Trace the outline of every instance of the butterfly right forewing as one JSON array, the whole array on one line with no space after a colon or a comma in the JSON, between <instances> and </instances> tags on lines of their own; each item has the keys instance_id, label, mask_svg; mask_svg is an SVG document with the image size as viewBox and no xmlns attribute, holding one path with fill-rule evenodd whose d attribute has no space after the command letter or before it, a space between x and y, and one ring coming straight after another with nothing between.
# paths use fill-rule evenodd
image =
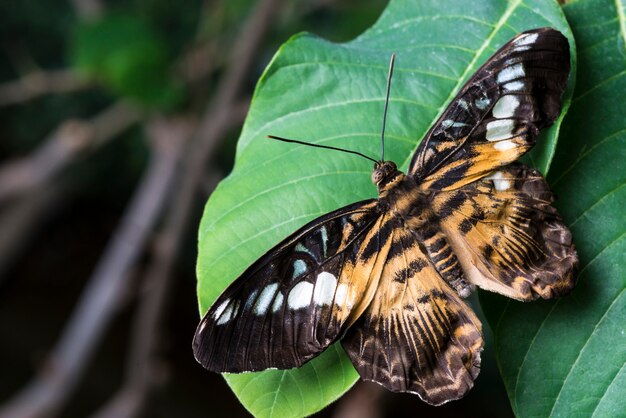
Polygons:
<instances>
[{"instance_id":1,"label":"butterfly right forewing","mask_svg":"<svg viewBox=\"0 0 626 418\"><path fill-rule=\"evenodd\" d=\"M494 54L469 80L425 137L414 154L408 172L417 179L423 189L434 191L455 189L479 179L493 170L513 162L533 146L539 130L552 124L559 115L561 107L561 97L566 87L570 68L569 41L559 32L549 27L525 32L515 37Z\"/></svg>"}]
</instances>

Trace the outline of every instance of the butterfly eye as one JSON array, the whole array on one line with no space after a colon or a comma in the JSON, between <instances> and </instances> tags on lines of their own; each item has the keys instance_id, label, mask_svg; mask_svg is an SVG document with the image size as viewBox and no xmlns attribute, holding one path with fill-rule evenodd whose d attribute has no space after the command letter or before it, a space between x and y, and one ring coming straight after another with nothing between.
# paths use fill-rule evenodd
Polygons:
<instances>
[{"instance_id":1,"label":"butterfly eye","mask_svg":"<svg viewBox=\"0 0 626 418\"><path fill-rule=\"evenodd\" d=\"M383 180L384 176L384 167L376 167L372 173L371 178L373 185L377 185Z\"/></svg>"},{"instance_id":2,"label":"butterfly eye","mask_svg":"<svg viewBox=\"0 0 626 418\"><path fill-rule=\"evenodd\" d=\"M397 168L394 162L390 161L389 161L385 163L385 174L387 175L393 173L397 170Z\"/></svg>"}]
</instances>

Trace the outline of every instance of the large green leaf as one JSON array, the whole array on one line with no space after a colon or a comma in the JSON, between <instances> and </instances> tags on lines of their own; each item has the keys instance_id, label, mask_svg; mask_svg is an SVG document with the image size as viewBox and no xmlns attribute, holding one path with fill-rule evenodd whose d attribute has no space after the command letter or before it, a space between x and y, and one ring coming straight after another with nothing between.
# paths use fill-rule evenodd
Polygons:
<instances>
[{"instance_id":1,"label":"large green leaf","mask_svg":"<svg viewBox=\"0 0 626 418\"><path fill-rule=\"evenodd\" d=\"M499 308L494 297L482 298L488 318L494 329L498 360L514 411L520 417L575 416L626 417L626 204L626 102L623 97L626 90L626 25L623 2L610 0L585 0L573 2L564 8L578 44L578 76L575 95L569 112L562 126L560 141L548 180L560 198L557 205L573 233L581 263L577 286L572 295L554 302L526 304L510 302Z\"/></svg>"},{"instance_id":2,"label":"large green leaf","mask_svg":"<svg viewBox=\"0 0 626 418\"><path fill-rule=\"evenodd\" d=\"M405 168L421 137L472 73L499 47L516 34L530 28L552 26L571 36L561 10L554 2L542 0L484 1L457 0L425 1L393 0L375 26L354 41L343 44L334 44L309 34L297 35L282 46L260 80L238 146L235 167L231 175L221 183L207 204L199 232L198 291L201 312L205 312L222 290L253 261L291 232L308 221L338 207L377 195L370 181L371 163L351 155L269 141L265 136L271 134L358 150L374 156L379 156L379 141L388 59L393 50L397 54L388 121L386 156ZM337 345L299 369L230 375L226 379L245 407L257 416L298 416L312 413L324 407L345 392L358 378L342 349ZM543 170L547 168L556 142L557 126L545 134L534 159Z\"/></svg>"}]
</instances>

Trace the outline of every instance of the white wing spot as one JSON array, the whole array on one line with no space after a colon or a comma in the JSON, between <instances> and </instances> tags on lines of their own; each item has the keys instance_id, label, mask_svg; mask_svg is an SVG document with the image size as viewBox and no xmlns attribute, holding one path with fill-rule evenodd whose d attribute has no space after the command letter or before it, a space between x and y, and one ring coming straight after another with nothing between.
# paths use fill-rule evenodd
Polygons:
<instances>
[{"instance_id":1,"label":"white wing spot","mask_svg":"<svg viewBox=\"0 0 626 418\"><path fill-rule=\"evenodd\" d=\"M213 315L213 318L216 319L220 317L222 313L225 309L228 304L229 304L230 300L231 299L227 299L219 305L215 311Z\"/></svg>"},{"instance_id":2,"label":"white wing spot","mask_svg":"<svg viewBox=\"0 0 626 418\"><path fill-rule=\"evenodd\" d=\"M468 124L460 122L456 122L453 120L447 119L443 121L442 122L441 124L443 128L455 127L455 128L468 126Z\"/></svg>"},{"instance_id":3,"label":"white wing spot","mask_svg":"<svg viewBox=\"0 0 626 418\"><path fill-rule=\"evenodd\" d=\"M489 141L496 141L508 138L512 135L514 124L513 120L509 119L505 119L501 120L495 120L488 123L487 126L486 139Z\"/></svg>"},{"instance_id":4,"label":"white wing spot","mask_svg":"<svg viewBox=\"0 0 626 418\"><path fill-rule=\"evenodd\" d=\"M226 323L235 318L239 310L240 302L241 301L235 301L235 302L228 305L224 311L219 317L216 324L218 325L222 325Z\"/></svg>"},{"instance_id":5,"label":"white wing spot","mask_svg":"<svg viewBox=\"0 0 626 418\"><path fill-rule=\"evenodd\" d=\"M317 277L313 297L314 302L319 306L328 305L332 303L337 285L337 281L336 277L332 274L327 272L321 272Z\"/></svg>"},{"instance_id":6,"label":"white wing spot","mask_svg":"<svg viewBox=\"0 0 626 418\"><path fill-rule=\"evenodd\" d=\"M523 67L521 63L519 63L506 68L498 73L497 80L498 83L503 83L519 78L523 77L525 74Z\"/></svg>"},{"instance_id":7,"label":"white wing spot","mask_svg":"<svg viewBox=\"0 0 626 418\"><path fill-rule=\"evenodd\" d=\"M298 259L293 262L293 272L292 279L297 277L299 276L305 272L307 268L306 262L304 260Z\"/></svg>"},{"instance_id":8,"label":"white wing spot","mask_svg":"<svg viewBox=\"0 0 626 418\"><path fill-rule=\"evenodd\" d=\"M348 308L352 308L352 301L348 300L349 286L344 283L340 283L337 287L335 294L335 305L340 307L347 303Z\"/></svg>"},{"instance_id":9,"label":"white wing spot","mask_svg":"<svg viewBox=\"0 0 626 418\"><path fill-rule=\"evenodd\" d=\"M494 186L497 191L504 191L509 189L512 185L510 180L505 178L504 174L500 171L497 171L484 178L487 180L492 180Z\"/></svg>"},{"instance_id":10,"label":"white wing spot","mask_svg":"<svg viewBox=\"0 0 626 418\"><path fill-rule=\"evenodd\" d=\"M314 285L309 282L304 281L298 283L293 287L289 293L288 298L288 304L289 308L293 309L297 309L309 306L311 302L312 294L313 296Z\"/></svg>"},{"instance_id":11,"label":"white wing spot","mask_svg":"<svg viewBox=\"0 0 626 418\"><path fill-rule=\"evenodd\" d=\"M281 308L284 300L283 294L279 292L276 296L274 302L272 306L272 312L275 313Z\"/></svg>"},{"instance_id":12,"label":"white wing spot","mask_svg":"<svg viewBox=\"0 0 626 418\"><path fill-rule=\"evenodd\" d=\"M468 105L466 100L464 99L460 99L458 102L458 103L464 110L468 110Z\"/></svg>"},{"instance_id":13,"label":"white wing spot","mask_svg":"<svg viewBox=\"0 0 626 418\"><path fill-rule=\"evenodd\" d=\"M273 283L268 285L263 289L253 310L256 315L260 316L264 315L267 311L278 288L278 283Z\"/></svg>"},{"instance_id":14,"label":"white wing spot","mask_svg":"<svg viewBox=\"0 0 626 418\"><path fill-rule=\"evenodd\" d=\"M314 257L311 251L307 248L301 243L298 243L294 248L295 251L299 252L303 252L308 254Z\"/></svg>"},{"instance_id":15,"label":"white wing spot","mask_svg":"<svg viewBox=\"0 0 626 418\"><path fill-rule=\"evenodd\" d=\"M499 151L506 151L514 148L518 146L516 143L510 140L502 140L504 141L499 141L494 144L494 148Z\"/></svg>"},{"instance_id":16,"label":"white wing spot","mask_svg":"<svg viewBox=\"0 0 626 418\"><path fill-rule=\"evenodd\" d=\"M485 98L486 99L479 99L475 100L475 104L478 109L483 110L489 106L491 102L489 99Z\"/></svg>"},{"instance_id":17,"label":"white wing spot","mask_svg":"<svg viewBox=\"0 0 626 418\"><path fill-rule=\"evenodd\" d=\"M248 297L244 306L244 310L246 311L250 309L250 308L255 302L257 296L259 292L259 289L254 289L250 295Z\"/></svg>"},{"instance_id":18,"label":"white wing spot","mask_svg":"<svg viewBox=\"0 0 626 418\"><path fill-rule=\"evenodd\" d=\"M518 97L511 95L505 95L498 100L495 105L492 111L494 117L501 119L501 118L505 118L512 117L520 103Z\"/></svg>"},{"instance_id":19,"label":"white wing spot","mask_svg":"<svg viewBox=\"0 0 626 418\"><path fill-rule=\"evenodd\" d=\"M507 91L518 91L523 90L525 84L521 81L514 81L508 83L503 86Z\"/></svg>"},{"instance_id":20,"label":"white wing spot","mask_svg":"<svg viewBox=\"0 0 626 418\"><path fill-rule=\"evenodd\" d=\"M322 237L323 251L323 256L326 257L327 250L327 246L328 236L327 231L325 226L322 226L320 229L321 239Z\"/></svg>"},{"instance_id":21,"label":"white wing spot","mask_svg":"<svg viewBox=\"0 0 626 418\"><path fill-rule=\"evenodd\" d=\"M536 41L538 37L538 33L534 33L530 34L524 34L519 36L513 43L517 46L528 45L532 44Z\"/></svg>"}]
</instances>

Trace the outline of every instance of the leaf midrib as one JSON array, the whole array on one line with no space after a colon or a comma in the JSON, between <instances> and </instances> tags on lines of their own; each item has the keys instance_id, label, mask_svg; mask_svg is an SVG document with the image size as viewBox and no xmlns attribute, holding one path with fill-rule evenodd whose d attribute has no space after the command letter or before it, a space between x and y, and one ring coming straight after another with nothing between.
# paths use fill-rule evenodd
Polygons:
<instances>
[{"instance_id":1,"label":"leaf midrib","mask_svg":"<svg viewBox=\"0 0 626 418\"><path fill-rule=\"evenodd\" d=\"M623 5L622 5L620 0L614 0L618 17L620 26L620 32L625 48L626 46L626 16L625 14Z\"/></svg>"}]
</instances>

